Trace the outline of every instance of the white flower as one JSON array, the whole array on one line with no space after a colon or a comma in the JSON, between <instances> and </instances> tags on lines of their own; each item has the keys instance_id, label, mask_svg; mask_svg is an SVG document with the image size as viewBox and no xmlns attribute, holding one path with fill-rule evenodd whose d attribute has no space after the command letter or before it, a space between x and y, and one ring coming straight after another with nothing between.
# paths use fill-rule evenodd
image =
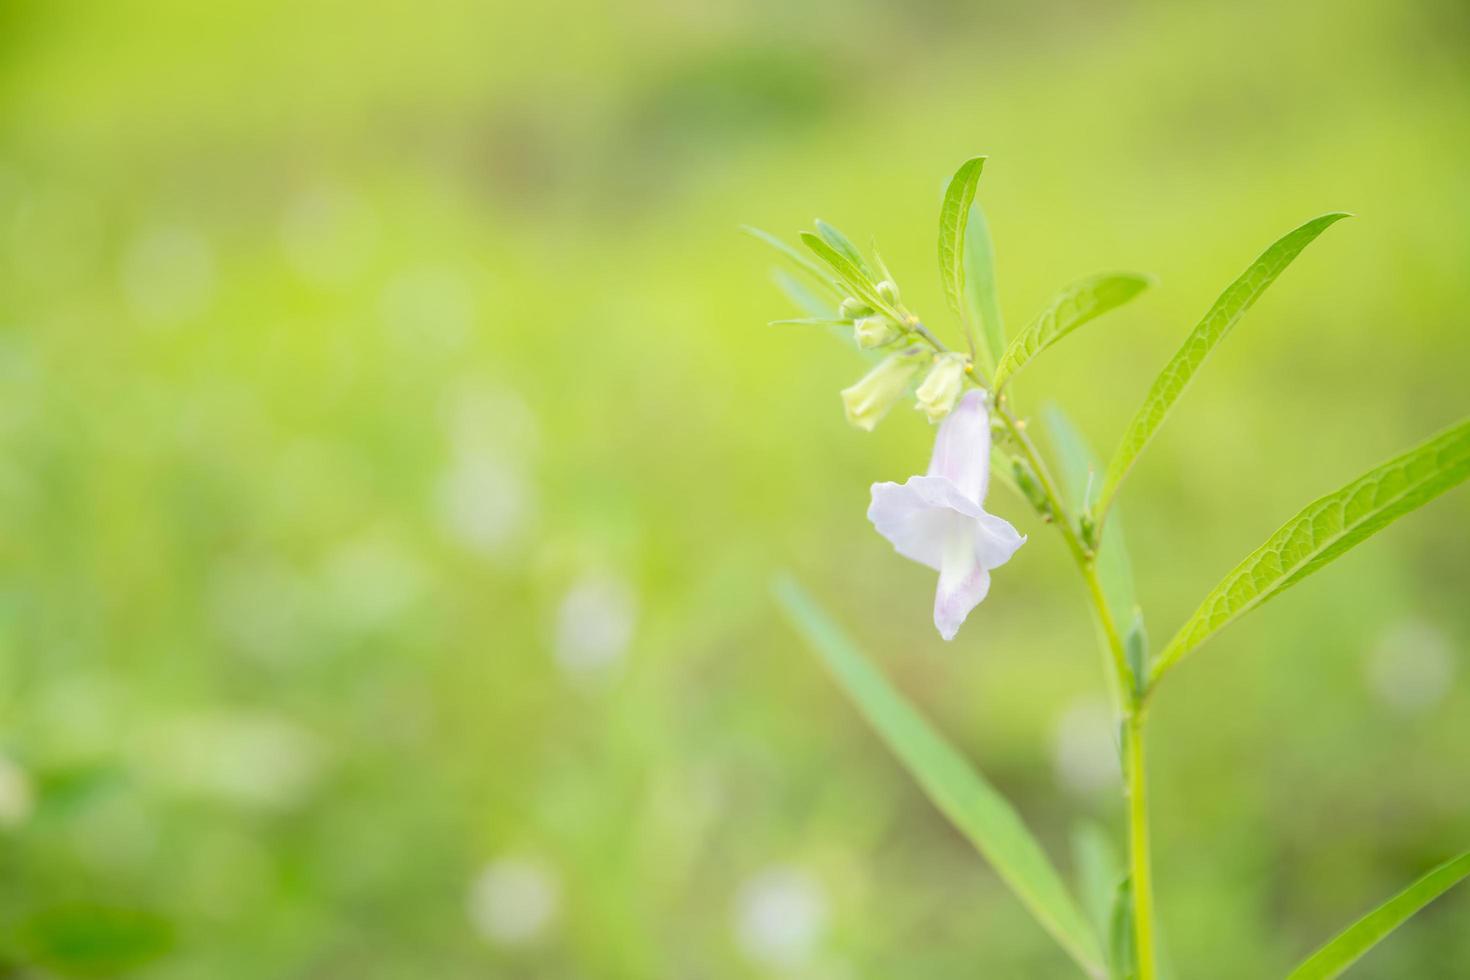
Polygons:
<instances>
[{"instance_id":1,"label":"white flower","mask_svg":"<svg viewBox=\"0 0 1470 980\"><path fill-rule=\"evenodd\" d=\"M803 870L786 866L775 866L759 872L743 884L738 895L735 921L737 941L743 953L756 964L779 970L793 970L808 963L816 952L826 930L828 915L828 899L820 884Z\"/></svg>"},{"instance_id":2,"label":"white flower","mask_svg":"<svg viewBox=\"0 0 1470 980\"><path fill-rule=\"evenodd\" d=\"M560 881L552 869L535 858L506 856L493 861L484 867L471 884L467 911L472 925L487 942L502 947L520 946L537 941L555 924L561 902Z\"/></svg>"},{"instance_id":3,"label":"white flower","mask_svg":"<svg viewBox=\"0 0 1470 980\"><path fill-rule=\"evenodd\" d=\"M1007 521L986 512L983 505L988 487L990 428L985 392L972 389L940 425L927 475L911 477L904 485L889 482L874 484L868 516L878 531L893 544L898 553L940 572L934 607L934 623L945 640L952 640L969 612L987 595L991 570L1004 564L1026 540Z\"/></svg>"}]
</instances>

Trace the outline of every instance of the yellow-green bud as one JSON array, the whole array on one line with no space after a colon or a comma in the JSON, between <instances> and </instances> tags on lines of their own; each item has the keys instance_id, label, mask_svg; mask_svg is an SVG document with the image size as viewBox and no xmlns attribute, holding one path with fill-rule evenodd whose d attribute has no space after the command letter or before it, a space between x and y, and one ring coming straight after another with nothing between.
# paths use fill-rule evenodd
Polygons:
<instances>
[{"instance_id":1,"label":"yellow-green bud","mask_svg":"<svg viewBox=\"0 0 1470 980\"><path fill-rule=\"evenodd\" d=\"M855 320L871 313L871 308L861 301L851 296L843 300L839 307L839 319Z\"/></svg>"},{"instance_id":2,"label":"yellow-green bud","mask_svg":"<svg viewBox=\"0 0 1470 980\"><path fill-rule=\"evenodd\" d=\"M890 355L856 383L841 392L847 419L854 426L867 431L873 430L876 425L905 394L913 377L923 364L923 358L908 351Z\"/></svg>"},{"instance_id":3,"label":"yellow-green bud","mask_svg":"<svg viewBox=\"0 0 1470 980\"><path fill-rule=\"evenodd\" d=\"M859 348L868 349L883 346L896 340L901 336L901 332L896 324L888 318L880 315L875 315L856 320L854 333Z\"/></svg>"},{"instance_id":4,"label":"yellow-green bud","mask_svg":"<svg viewBox=\"0 0 1470 980\"><path fill-rule=\"evenodd\" d=\"M925 412L931 422L938 422L949 414L963 393L965 381L966 356L956 353L946 353L936 357L933 366L916 392L917 407Z\"/></svg>"},{"instance_id":5,"label":"yellow-green bud","mask_svg":"<svg viewBox=\"0 0 1470 980\"><path fill-rule=\"evenodd\" d=\"M875 288L878 295L884 302L890 305L894 305L898 303L900 298L898 287L891 280L883 280L878 283Z\"/></svg>"}]
</instances>

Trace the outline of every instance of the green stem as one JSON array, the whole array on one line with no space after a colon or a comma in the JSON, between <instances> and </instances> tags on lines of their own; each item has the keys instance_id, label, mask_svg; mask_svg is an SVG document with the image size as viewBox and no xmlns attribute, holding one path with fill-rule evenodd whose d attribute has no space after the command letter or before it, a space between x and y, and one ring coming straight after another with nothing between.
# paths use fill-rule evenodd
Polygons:
<instances>
[{"instance_id":1,"label":"green stem","mask_svg":"<svg viewBox=\"0 0 1470 980\"><path fill-rule=\"evenodd\" d=\"M1111 652L1119 686L1124 690L1123 747L1128 823L1130 874L1133 902L1134 939L1137 958L1137 980L1155 980L1156 966L1153 938L1153 902L1145 755L1146 693L1135 683L1117 627L1107 603L1093 562L1089 561L1082 568L1094 609Z\"/></svg>"},{"instance_id":2,"label":"green stem","mask_svg":"<svg viewBox=\"0 0 1470 980\"><path fill-rule=\"evenodd\" d=\"M1037 477L1039 483L1054 518L1075 560L1080 567L1085 567L1091 559L1091 555L1068 518L1049 470L1023 425L998 400L994 411L1000 417Z\"/></svg>"},{"instance_id":3,"label":"green stem","mask_svg":"<svg viewBox=\"0 0 1470 980\"><path fill-rule=\"evenodd\" d=\"M1149 836L1144 728L1146 715L1138 711L1130 715L1125 726L1125 743L1131 885L1134 904L1134 926L1138 973L1138 980L1153 980L1157 974L1153 941L1153 898Z\"/></svg>"},{"instance_id":4,"label":"green stem","mask_svg":"<svg viewBox=\"0 0 1470 980\"><path fill-rule=\"evenodd\" d=\"M996 410L1035 473L1041 489L1083 577L1112 662L1119 707L1123 716L1124 762L1127 804L1130 870L1138 980L1155 980L1157 973L1153 936L1153 897L1146 784L1145 738L1145 698L1148 690L1134 678L1121 637L1096 572L1094 551L1085 545L1065 509L1043 458L1022 426L1003 405L997 403Z\"/></svg>"},{"instance_id":5,"label":"green stem","mask_svg":"<svg viewBox=\"0 0 1470 980\"><path fill-rule=\"evenodd\" d=\"M1128 660L1125 646L1103 591L1094 560L1090 558L1079 566L1087 585L1094 612L1102 631L1116 681L1117 707L1121 716L1126 719L1137 713L1139 706L1136 680Z\"/></svg>"}]
</instances>

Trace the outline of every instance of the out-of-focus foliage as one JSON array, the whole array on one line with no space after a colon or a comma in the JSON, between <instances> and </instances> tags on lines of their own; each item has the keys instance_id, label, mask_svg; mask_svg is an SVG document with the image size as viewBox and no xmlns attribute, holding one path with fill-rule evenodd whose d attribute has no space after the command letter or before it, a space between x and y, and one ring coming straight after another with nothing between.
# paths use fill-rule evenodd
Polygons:
<instances>
[{"instance_id":1,"label":"out-of-focus foliage","mask_svg":"<svg viewBox=\"0 0 1470 980\"><path fill-rule=\"evenodd\" d=\"M773 256L738 225L789 233L821 213L864 247L875 236L909 304L957 345L936 271L933 229L945 175L976 153L1005 319L1025 325L1063 284L1103 268L1148 271L1159 286L1029 367L1014 385L1018 405L1056 392L1087 441L1106 459L1156 373L1228 281L1280 230L1334 208L1359 215L1307 249L1220 348L1119 494L1151 633L1167 637L1235 562L1308 501L1465 415L1470 344L1470 17L1447 0L1282 4L639 3L21 2L0 5L0 958L60 976L645 978L1071 976L1071 965L906 778L773 611L766 587L773 568L790 565L883 662L884 671L1017 805L1064 872L1076 816L1117 829L1116 764L1091 629L1057 541L1036 535L951 647L929 627L930 575L895 560L864 520L868 484L922 467L931 428L907 409L870 435L847 428L836 393L866 367L822 329L764 324L801 313L759 283ZM1469 497L1459 492L1433 504L1191 656L1154 707L1157 886L1166 954L1203 979L1279 974L1358 913L1466 845L1470 727ZM1463 895L1450 894L1369 955L1374 976L1420 978L1470 959Z\"/></svg>"}]
</instances>

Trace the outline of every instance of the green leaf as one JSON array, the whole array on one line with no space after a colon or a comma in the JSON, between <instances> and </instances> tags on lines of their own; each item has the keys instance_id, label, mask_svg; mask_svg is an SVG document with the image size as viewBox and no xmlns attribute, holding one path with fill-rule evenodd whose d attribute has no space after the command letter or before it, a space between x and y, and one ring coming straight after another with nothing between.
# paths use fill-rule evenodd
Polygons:
<instances>
[{"instance_id":1,"label":"green leaf","mask_svg":"<svg viewBox=\"0 0 1470 980\"><path fill-rule=\"evenodd\" d=\"M806 246L833 270L857 298L875 310L882 313L899 322L903 322L903 317L879 296L871 279L866 273L819 236L803 231L799 236Z\"/></svg>"},{"instance_id":2,"label":"green leaf","mask_svg":"<svg viewBox=\"0 0 1470 980\"><path fill-rule=\"evenodd\" d=\"M815 225L821 238L847 259L870 279L875 278L871 269L861 253L851 241L836 228L817 218Z\"/></svg>"},{"instance_id":3,"label":"green leaf","mask_svg":"<svg viewBox=\"0 0 1470 980\"><path fill-rule=\"evenodd\" d=\"M1140 700L1146 693L1146 679L1149 673L1149 651L1147 633L1141 607L1134 606L1132 620L1127 628L1123 638L1125 657L1135 682L1134 696Z\"/></svg>"},{"instance_id":4,"label":"green leaf","mask_svg":"<svg viewBox=\"0 0 1470 980\"><path fill-rule=\"evenodd\" d=\"M769 321L768 325L774 326L787 325L845 326L850 325L850 321L835 318L823 317L804 317L802 318L788 318Z\"/></svg>"},{"instance_id":5,"label":"green leaf","mask_svg":"<svg viewBox=\"0 0 1470 980\"><path fill-rule=\"evenodd\" d=\"M1037 919L1089 975L1102 975L1102 956L1096 938L1045 853L1013 808L883 677L793 579L782 574L774 583L774 593L789 620L819 655L836 680L923 789L928 797L971 841Z\"/></svg>"},{"instance_id":6,"label":"green leaf","mask_svg":"<svg viewBox=\"0 0 1470 980\"><path fill-rule=\"evenodd\" d=\"M809 257L776 236L752 226L740 226L743 232L770 246L797 265L802 270L807 273L826 291L840 298L842 293L833 282L830 273L815 262Z\"/></svg>"},{"instance_id":7,"label":"green leaf","mask_svg":"<svg viewBox=\"0 0 1470 980\"><path fill-rule=\"evenodd\" d=\"M939 266L945 295L952 311L968 324L968 313L963 301L966 278L964 265L965 237L971 206L986 157L975 157L964 162L954 175L946 191L941 210L938 246Z\"/></svg>"},{"instance_id":8,"label":"green leaf","mask_svg":"<svg viewBox=\"0 0 1470 980\"><path fill-rule=\"evenodd\" d=\"M1119 486L1196 372L1217 345L1301 251L1329 226L1348 215L1335 211L1315 218L1289 233L1267 248L1244 273L1223 292L1156 379L1128 428L1108 467L1099 499L1097 514L1101 523Z\"/></svg>"},{"instance_id":9,"label":"green leaf","mask_svg":"<svg viewBox=\"0 0 1470 980\"><path fill-rule=\"evenodd\" d=\"M1155 680L1175 662L1235 620L1311 574L1384 527L1470 477L1470 420L1466 420L1332 493L1309 504L1236 567L1212 591L1161 653L1152 672Z\"/></svg>"},{"instance_id":10,"label":"green leaf","mask_svg":"<svg viewBox=\"0 0 1470 980\"><path fill-rule=\"evenodd\" d=\"M980 324L985 345L997 362L1005 350L1005 330L999 305L993 243L985 213L977 200L971 206L965 237L964 261L966 276L966 291L973 315Z\"/></svg>"},{"instance_id":11,"label":"green leaf","mask_svg":"<svg viewBox=\"0 0 1470 980\"><path fill-rule=\"evenodd\" d=\"M1110 933L1112 907L1117 887L1124 874L1118 849L1106 829L1094 820L1082 818L1074 827L1072 837L1073 864L1082 905L1100 937L1106 938Z\"/></svg>"},{"instance_id":12,"label":"green leaf","mask_svg":"<svg viewBox=\"0 0 1470 980\"><path fill-rule=\"evenodd\" d=\"M782 268L773 268L772 278L777 287L798 307L810 316L831 319L836 319L837 307L831 302L816 294L801 281Z\"/></svg>"},{"instance_id":13,"label":"green leaf","mask_svg":"<svg viewBox=\"0 0 1470 980\"><path fill-rule=\"evenodd\" d=\"M877 248L875 240L872 247L873 259L873 263L878 275L883 279L896 283L896 280Z\"/></svg>"},{"instance_id":14,"label":"green leaf","mask_svg":"<svg viewBox=\"0 0 1470 980\"><path fill-rule=\"evenodd\" d=\"M1289 974L1287 980L1329 980L1338 976L1414 914L1470 874L1470 852L1466 852L1444 863L1340 933Z\"/></svg>"},{"instance_id":15,"label":"green leaf","mask_svg":"<svg viewBox=\"0 0 1470 980\"><path fill-rule=\"evenodd\" d=\"M1109 975L1112 980L1135 980L1138 972L1131 880L1131 876L1125 876L1118 884L1114 898L1109 935Z\"/></svg>"},{"instance_id":16,"label":"green leaf","mask_svg":"<svg viewBox=\"0 0 1470 980\"><path fill-rule=\"evenodd\" d=\"M1065 289L1010 343L1000 361L994 377L994 386L998 391L1007 380L1038 354L1087 322L1131 300L1150 284L1147 278L1131 274L1106 274L1092 277L1073 284Z\"/></svg>"}]
</instances>

